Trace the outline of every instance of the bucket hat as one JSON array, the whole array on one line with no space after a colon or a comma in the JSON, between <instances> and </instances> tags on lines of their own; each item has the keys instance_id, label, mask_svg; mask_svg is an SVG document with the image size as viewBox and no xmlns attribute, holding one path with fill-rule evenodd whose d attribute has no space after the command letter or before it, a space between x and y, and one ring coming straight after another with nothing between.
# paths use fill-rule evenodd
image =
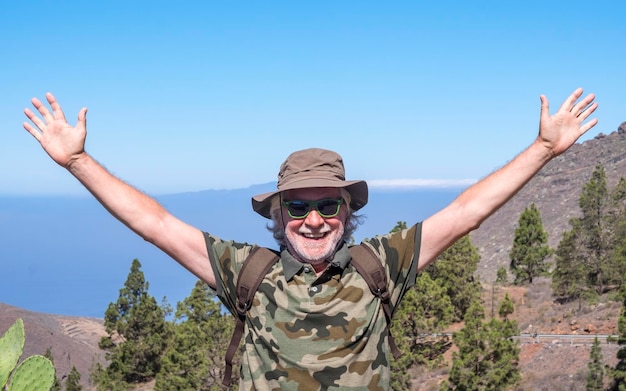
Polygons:
<instances>
[{"instance_id":1,"label":"bucket hat","mask_svg":"<svg viewBox=\"0 0 626 391\"><path fill-rule=\"evenodd\" d=\"M287 157L280 167L277 183L277 190L252 197L252 206L254 211L267 218L271 218L270 213L271 201L274 196L284 191L305 188L319 188L324 187L343 188L351 194L350 207L352 211L359 210L368 203L368 189L367 184L364 180L345 181L345 171L343 161L340 155L333 151L317 148L311 148L294 152Z\"/></svg>"}]
</instances>

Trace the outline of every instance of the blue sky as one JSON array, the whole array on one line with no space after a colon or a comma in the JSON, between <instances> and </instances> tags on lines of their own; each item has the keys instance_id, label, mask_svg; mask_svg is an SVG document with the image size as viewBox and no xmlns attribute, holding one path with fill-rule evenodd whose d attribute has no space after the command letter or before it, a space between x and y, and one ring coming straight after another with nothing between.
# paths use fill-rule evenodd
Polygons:
<instances>
[{"instance_id":1,"label":"blue sky","mask_svg":"<svg viewBox=\"0 0 626 391\"><path fill-rule=\"evenodd\" d=\"M49 160L35 140L22 129L23 111L33 96L42 98L48 90L57 96L72 124L81 106L89 107L87 151L121 178L152 194L241 187L274 181L279 164L294 150L313 146L333 149L343 154L349 179L365 179L377 183L406 180L453 181L478 179L499 167L533 141L537 131L540 93L548 96L553 111L577 86L597 94L599 123L583 140L615 130L626 118L624 93L626 67L624 1L533 1L518 2L322 1L311 2L115 1L100 2L52 1L1 2L0 14L0 194L86 194L75 180Z\"/></svg>"}]
</instances>

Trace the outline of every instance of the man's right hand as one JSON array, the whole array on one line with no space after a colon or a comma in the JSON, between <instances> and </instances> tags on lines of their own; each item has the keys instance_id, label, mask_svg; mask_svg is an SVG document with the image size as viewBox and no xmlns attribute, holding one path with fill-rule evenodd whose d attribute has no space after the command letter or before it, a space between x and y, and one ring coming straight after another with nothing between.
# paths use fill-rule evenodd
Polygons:
<instances>
[{"instance_id":1,"label":"man's right hand","mask_svg":"<svg viewBox=\"0 0 626 391\"><path fill-rule=\"evenodd\" d=\"M24 128L40 143L42 147L53 160L58 164L68 169L74 161L84 154L84 147L86 136L86 118L87 108L82 108L79 113L76 127L73 127L66 121L65 116L59 104L51 93L47 93L46 98L52 110L52 114L48 109L39 99L33 97L32 102L35 109L38 111L42 118L38 117L34 112L27 108L23 111L34 126L27 122L23 123Z\"/></svg>"}]
</instances>

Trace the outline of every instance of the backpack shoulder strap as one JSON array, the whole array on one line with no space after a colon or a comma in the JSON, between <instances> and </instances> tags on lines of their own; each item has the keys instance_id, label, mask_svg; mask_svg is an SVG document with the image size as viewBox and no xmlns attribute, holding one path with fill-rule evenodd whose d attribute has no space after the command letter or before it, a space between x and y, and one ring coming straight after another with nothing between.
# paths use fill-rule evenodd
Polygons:
<instances>
[{"instance_id":1,"label":"backpack shoulder strap","mask_svg":"<svg viewBox=\"0 0 626 391\"><path fill-rule=\"evenodd\" d=\"M362 244L350 247L350 253L352 258L351 263L367 283L372 293L381 300L387 323L387 331L390 348L395 359L399 358L401 354L393 338L390 330L392 319L390 305L390 295L387 284L387 279L385 271L382 264L377 256L369 246Z\"/></svg>"},{"instance_id":2,"label":"backpack shoulder strap","mask_svg":"<svg viewBox=\"0 0 626 391\"><path fill-rule=\"evenodd\" d=\"M278 261L279 255L273 251L264 247L255 247L250 253L244 262L238 276L236 287L237 303L236 302L237 321L235 329L225 356L226 365L222 383L225 385L230 385L232 374L232 362L242 336L244 329L246 314L249 309L252 305L253 298L260 284L273 265Z\"/></svg>"}]
</instances>

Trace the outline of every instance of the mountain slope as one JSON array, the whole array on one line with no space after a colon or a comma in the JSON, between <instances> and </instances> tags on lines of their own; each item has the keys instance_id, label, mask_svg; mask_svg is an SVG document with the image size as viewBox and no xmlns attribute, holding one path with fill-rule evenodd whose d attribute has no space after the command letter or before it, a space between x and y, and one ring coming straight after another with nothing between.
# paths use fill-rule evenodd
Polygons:
<instances>
[{"instance_id":1,"label":"mountain slope","mask_svg":"<svg viewBox=\"0 0 626 391\"><path fill-rule=\"evenodd\" d=\"M522 190L498 211L486 220L481 227L470 234L473 244L479 248L481 259L478 272L482 281L488 283L495 281L497 269L501 266L508 268L510 260L508 256L513 240L519 217L526 207L534 202L541 214L545 230L547 231L550 246L556 249L563 232L570 229L569 220L580 215L578 200L582 187L589 179L596 165L600 163L605 167L608 188L612 189L621 177L626 177L626 121L619 126L618 130L608 135L600 134L593 139L573 146L567 152L548 163Z\"/></svg>"},{"instance_id":2,"label":"mountain slope","mask_svg":"<svg viewBox=\"0 0 626 391\"><path fill-rule=\"evenodd\" d=\"M35 354L45 354L49 347L53 357L58 379L68 375L74 365L81 374L81 383L85 390L88 384L88 376L90 369L95 362L104 363L104 354L98 347L98 343L101 337L106 335L102 319L82 317L75 317L34 312L0 303L0 333L4 333L19 317L24 321L25 335L26 339L22 359Z\"/></svg>"}]
</instances>

